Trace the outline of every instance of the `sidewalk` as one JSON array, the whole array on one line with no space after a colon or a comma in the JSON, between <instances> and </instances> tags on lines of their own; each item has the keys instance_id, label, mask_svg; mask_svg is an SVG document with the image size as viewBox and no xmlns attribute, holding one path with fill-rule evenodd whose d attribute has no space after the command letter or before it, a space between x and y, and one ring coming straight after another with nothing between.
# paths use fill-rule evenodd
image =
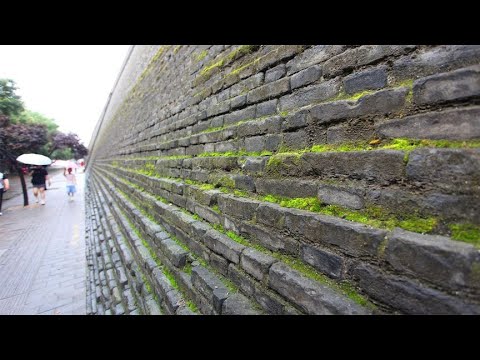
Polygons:
<instances>
[{"instance_id":1,"label":"sidewalk","mask_svg":"<svg viewBox=\"0 0 480 360\"><path fill-rule=\"evenodd\" d=\"M46 205L36 204L32 189L28 190L30 206L23 207L23 196L20 188L19 194L5 201L2 208L3 216L0 217L0 314L86 314L86 268L84 226L84 173L77 174L77 193L73 202L69 202L66 193L64 176L60 173L52 176L52 184L46 192Z\"/></svg>"}]
</instances>

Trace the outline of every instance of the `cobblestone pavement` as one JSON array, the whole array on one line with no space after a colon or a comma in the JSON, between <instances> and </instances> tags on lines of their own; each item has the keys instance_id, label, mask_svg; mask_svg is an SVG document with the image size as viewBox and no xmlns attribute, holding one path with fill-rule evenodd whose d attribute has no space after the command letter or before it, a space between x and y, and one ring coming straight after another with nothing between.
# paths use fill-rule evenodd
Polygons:
<instances>
[{"instance_id":1,"label":"cobblestone pavement","mask_svg":"<svg viewBox=\"0 0 480 360\"><path fill-rule=\"evenodd\" d=\"M52 184L46 193L46 205L36 204L31 188L29 191L29 206L23 208L23 197L21 193L3 203L3 216L0 216L0 314L86 314L86 268L84 226L84 173L77 174L78 186L74 201L70 202L66 194L64 177L61 173L52 176Z\"/></svg>"}]
</instances>

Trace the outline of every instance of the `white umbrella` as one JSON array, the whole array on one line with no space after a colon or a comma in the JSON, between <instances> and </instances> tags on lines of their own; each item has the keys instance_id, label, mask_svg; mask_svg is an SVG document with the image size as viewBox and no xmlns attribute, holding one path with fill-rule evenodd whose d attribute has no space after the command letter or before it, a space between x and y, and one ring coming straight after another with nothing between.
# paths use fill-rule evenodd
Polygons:
<instances>
[{"instance_id":1,"label":"white umbrella","mask_svg":"<svg viewBox=\"0 0 480 360\"><path fill-rule=\"evenodd\" d=\"M31 153L29 154L24 154L17 157L17 161L27 164L34 165L50 165L52 161L51 160L51 159L45 156L38 154Z\"/></svg>"},{"instance_id":2,"label":"white umbrella","mask_svg":"<svg viewBox=\"0 0 480 360\"><path fill-rule=\"evenodd\" d=\"M78 168L79 166L75 163L71 161L63 160L56 160L52 162L51 166L55 167L72 168Z\"/></svg>"}]
</instances>

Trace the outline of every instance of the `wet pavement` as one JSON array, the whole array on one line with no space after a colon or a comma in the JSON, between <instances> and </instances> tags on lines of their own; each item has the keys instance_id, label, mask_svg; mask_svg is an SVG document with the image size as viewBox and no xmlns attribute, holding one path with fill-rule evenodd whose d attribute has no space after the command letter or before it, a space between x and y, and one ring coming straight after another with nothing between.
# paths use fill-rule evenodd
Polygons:
<instances>
[{"instance_id":1,"label":"wet pavement","mask_svg":"<svg viewBox=\"0 0 480 360\"><path fill-rule=\"evenodd\" d=\"M78 315L86 313L86 266L84 228L84 173L76 174L78 183L74 201L70 202L66 193L64 176L61 172L52 176L52 184L46 192L46 205L36 204L31 188L28 191L30 206L23 207L23 196L21 192L4 202L2 208L3 216L0 216L0 314L39 314Z\"/></svg>"}]
</instances>

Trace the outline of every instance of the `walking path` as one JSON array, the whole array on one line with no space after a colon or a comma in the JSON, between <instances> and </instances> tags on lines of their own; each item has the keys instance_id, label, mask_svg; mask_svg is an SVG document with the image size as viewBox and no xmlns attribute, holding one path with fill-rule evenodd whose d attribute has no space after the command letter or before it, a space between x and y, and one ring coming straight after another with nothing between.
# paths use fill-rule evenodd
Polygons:
<instances>
[{"instance_id":1,"label":"walking path","mask_svg":"<svg viewBox=\"0 0 480 360\"><path fill-rule=\"evenodd\" d=\"M66 194L64 177L61 173L52 176L52 184L46 192L46 205L36 204L31 188L29 191L29 206L23 208L23 197L21 193L5 201L2 208L3 216L0 216L0 314L86 314L86 266L84 228L84 173L76 174L78 184L74 202L69 202Z\"/></svg>"}]
</instances>

